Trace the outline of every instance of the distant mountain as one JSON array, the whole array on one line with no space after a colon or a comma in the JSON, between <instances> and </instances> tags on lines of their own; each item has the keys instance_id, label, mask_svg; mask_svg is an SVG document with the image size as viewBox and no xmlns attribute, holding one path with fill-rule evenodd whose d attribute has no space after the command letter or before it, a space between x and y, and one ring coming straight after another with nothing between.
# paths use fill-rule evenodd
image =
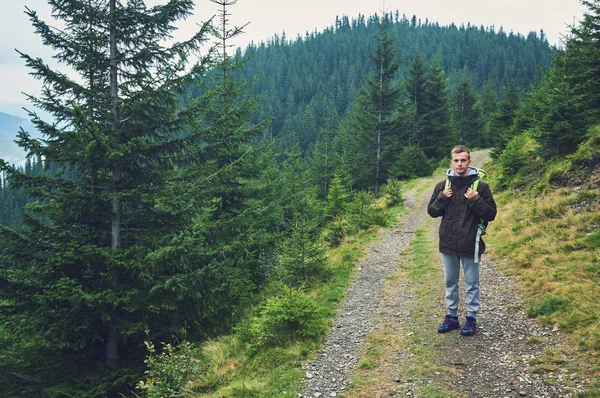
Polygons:
<instances>
[{"instance_id":1,"label":"distant mountain","mask_svg":"<svg viewBox=\"0 0 600 398\"><path fill-rule=\"evenodd\" d=\"M19 165L23 164L25 157L25 153L15 142L17 135L21 128L29 132L34 136L36 136L36 131L34 125L28 120L9 114L0 112L0 158L12 164Z\"/></svg>"}]
</instances>

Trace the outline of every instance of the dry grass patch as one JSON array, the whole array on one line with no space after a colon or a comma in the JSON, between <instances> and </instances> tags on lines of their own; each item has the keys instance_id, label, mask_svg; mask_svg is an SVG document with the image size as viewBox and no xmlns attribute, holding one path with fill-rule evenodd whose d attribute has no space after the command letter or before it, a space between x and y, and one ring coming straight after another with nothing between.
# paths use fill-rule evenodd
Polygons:
<instances>
[{"instance_id":1,"label":"dry grass patch","mask_svg":"<svg viewBox=\"0 0 600 398\"><path fill-rule=\"evenodd\" d=\"M244 366L238 357L239 344L233 336L225 336L217 340L210 340L201 347L201 357L203 361L208 364L206 371L201 378L192 383L189 388L190 395L196 397L212 396L211 394L232 381Z\"/></svg>"},{"instance_id":2,"label":"dry grass patch","mask_svg":"<svg viewBox=\"0 0 600 398\"><path fill-rule=\"evenodd\" d=\"M344 393L344 397L351 398L351 397L384 396L388 395L397 388L397 375L396 364L399 359L399 354L406 344L406 339L401 336L397 330L388 329L386 330L378 330L368 335L360 349L360 354L361 360L353 377L351 387Z\"/></svg>"}]
</instances>

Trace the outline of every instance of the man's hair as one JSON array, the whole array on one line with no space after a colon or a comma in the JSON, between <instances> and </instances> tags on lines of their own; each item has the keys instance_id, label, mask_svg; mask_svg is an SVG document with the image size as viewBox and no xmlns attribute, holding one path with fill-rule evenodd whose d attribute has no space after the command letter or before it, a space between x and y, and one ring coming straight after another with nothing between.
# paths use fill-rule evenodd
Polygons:
<instances>
[{"instance_id":1,"label":"man's hair","mask_svg":"<svg viewBox=\"0 0 600 398\"><path fill-rule=\"evenodd\" d=\"M458 145L454 147L451 152L451 156L455 154L467 152L469 160L470 158L470 151L466 146L460 145Z\"/></svg>"}]
</instances>

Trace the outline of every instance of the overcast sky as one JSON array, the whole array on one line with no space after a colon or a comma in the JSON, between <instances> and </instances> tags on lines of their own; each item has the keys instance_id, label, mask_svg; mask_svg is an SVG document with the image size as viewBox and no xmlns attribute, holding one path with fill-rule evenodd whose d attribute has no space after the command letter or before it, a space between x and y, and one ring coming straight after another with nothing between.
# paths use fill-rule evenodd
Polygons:
<instances>
[{"instance_id":1,"label":"overcast sky","mask_svg":"<svg viewBox=\"0 0 600 398\"><path fill-rule=\"evenodd\" d=\"M361 14L369 16L379 12L384 8L388 11L398 11L410 18L414 15L423 21L437 22L443 25L469 23L476 26L495 27L497 31L501 26L507 32L511 31L525 35L530 32L544 30L551 44L559 44L560 36L568 34L568 25L580 20L585 9L577 0L384 0L296 0L240 0L229 8L231 25L239 26L249 23L244 30L245 34L240 37L238 44L244 46L251 41L257 43L285 30L287 38L295 38L298 34L303 35L306 31L321 30L333 24L336 17L346 15L352 19ZM35 36L30 23L23 12L26 6L45 17L49 16L49 7L45 0L4 0L0 18L0 111L18 114L18 104L27 103L22 92L33 94L39 93L39 83L30 77L15 49L50 61L51 51L41 45L39 37ZM208 0L197 0L194 16L179 24L181 37L188 37L202 23L218 12L218 5ZM147 0L147 4L151 5L163 2L158 0Z\"/></svg>"}]
</instances>

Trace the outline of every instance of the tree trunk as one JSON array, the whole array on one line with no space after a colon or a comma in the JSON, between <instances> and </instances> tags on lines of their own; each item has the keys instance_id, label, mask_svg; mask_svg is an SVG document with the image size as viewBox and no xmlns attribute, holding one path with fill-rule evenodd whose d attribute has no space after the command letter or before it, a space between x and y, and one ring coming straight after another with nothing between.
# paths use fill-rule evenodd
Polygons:
<instances>
[{"instance_id":1,"label":"tree trunk","mask_svg":"<svg viewBox=\"0 0 600 398\"><path fill-rule=\"evenodd\" d=\"M110 0L109 3L111 19L109 37L110 77L111 107L111 129L115 137L115 142L118 144L120 140L118 108L118 69L116 7L116 0ZM120 250L121 244L122 226L121 228L122 205L121 200L118 196L121 174L120 160L117 160L112 172L112 193L113 197L112 202L111 237L111 249L114 251ZM106 362L108 367L116 367L120 359L119 344L119 332L114 324L114 320L110 320L108 327L107 350ZM113 271L112 275L111 286L116 290L120 283L120 272L118 269Z\"/></svg>"},{"instance_id":2,"label":"tree trunk","mask_svg":"<svg viewBox=\"0 0 600 398\"><path fill-rule=\"evenodd\" d=\"M377 137L377 150L376 167L375 190L375 194L378 198L379 194L380 166L381 158L381 127L383 107L383 88L384 66L384 59L382 58L380 65L380 77L379 100L378 118Z\"/></svg>"}]
</instances>

